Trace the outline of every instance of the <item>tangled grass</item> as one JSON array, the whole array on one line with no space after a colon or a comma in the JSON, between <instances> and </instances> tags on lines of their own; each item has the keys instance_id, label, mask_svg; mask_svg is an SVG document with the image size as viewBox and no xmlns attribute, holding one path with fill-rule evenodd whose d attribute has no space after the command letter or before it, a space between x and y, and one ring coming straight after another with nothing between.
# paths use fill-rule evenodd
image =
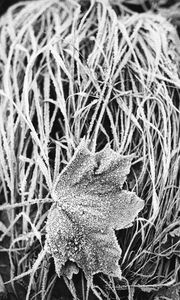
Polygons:
<instances>
[{"instance_id":1,"label":"tangled grass","mask_svg":"<svg viewBox=\"0 0 180 300\"><path fill-rule=\"evenodd\" d=\"M0 164L1 217L0 228L2 233L0 250L1 256L9 255L5 273L1 262L0 267L5 274L7 290L11 286L20 299L57 299L55 293L58 281L50 259L43 256L46 217L52 201L50 195L53 183L59 173L69 161L83 136L89 139L89 148L97 151L103 148L106 143L110 143L113 149L125 154L136 153L131 172L126 185L146 202L145 209L131 228L117 232L117 237L123 251L120 263L123 275L122 284L111 278L100 277L101 283L94 286L92 299L120 299L120 291L124 286L128 289L129 299L137 299L137 289L150 292L163 287L172 287L179 283L180 258L180 170L180 117L179 38L173 25L163 16L149 11L140 14L134 13L119 1L96 1L79 3L72 0L61 1L55 0L40 0L32 2L22 2L11 7L0 20ZM79 278L81 289L75 279L71 281L64 279L71 296L67 299L78 297L85 299L86 283L82 273ZM23 296L19 295L19 286L25 289ZM65 287L57 291L63 298ZM7 266L9 271L9 278L7 279ZM37 257L40 252L43 257Z\"/></svg>"}]
</instances>

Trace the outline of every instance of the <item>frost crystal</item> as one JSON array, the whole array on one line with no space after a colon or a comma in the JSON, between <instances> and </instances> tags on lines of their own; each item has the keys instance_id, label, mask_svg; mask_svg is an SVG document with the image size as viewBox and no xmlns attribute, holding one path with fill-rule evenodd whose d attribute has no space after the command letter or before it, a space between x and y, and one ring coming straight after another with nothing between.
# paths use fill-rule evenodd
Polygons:
<instances>
[{"instance_id":1,"label":"frost crystal","mask_svg":"<svg viewBox=\"0 0 180 300\"><path fill-rule=\"evenodd\" d=\"M87 148L84 139L77 149L72 159L60 174L54 186L52 193L52 197L55 202L52 206L49 212L46 228L47 233L46 238L46 245L48 250L54 258L55 266L58 276L69 273L71 278L73 273L77 272L74 262L83 270L87 279L91 280L93 275L100 272L117 277L121 277L121 271L118 263L121 253L115 234L114 229L119 229L127 227L132 222L144 205L144 202L133 193L121 189L130 169L132 156L122 156L118 153L112 150L108 144L102 151L95 153L90 152ZM67 261L71 261L73 268L65 271L65 265Z\"/></svg>"}]
</instances>

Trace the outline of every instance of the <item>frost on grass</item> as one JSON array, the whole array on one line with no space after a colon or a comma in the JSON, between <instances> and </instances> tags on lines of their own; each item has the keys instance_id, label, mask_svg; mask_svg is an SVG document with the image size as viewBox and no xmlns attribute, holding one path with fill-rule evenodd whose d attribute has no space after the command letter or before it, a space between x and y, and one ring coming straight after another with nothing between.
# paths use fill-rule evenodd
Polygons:
<instances>
[{"instance_id":1,"label":"frost on grass","mask_svg":"<svg viewBox=\"0 0 180 300\"><path fill-rule=\"evenodd\" d=\"M123 184L130 169L132 156L122 156L111 149L109 145L99 152L93 153L88 150L84 141L82 141L76 151L71 161L58 177L53 190L52 196L55 201L49 212L46 228L47 232L46 241L47 248L54 258L55 266L58 276L65 274L71 277L73 272L77 271L74 262L81 268L82 268L87 279L91 280L93 275L100 272L117 277L121 277L121 271L118 262L121 255L121 250L118 244L115 234L114 229L120 229L128 226L134 219L143 207L143 201L132 192L129 192L122 189ZM70 261L72 265L71 272L65 268L66 261Z\"/></svg>"}]
</instances>

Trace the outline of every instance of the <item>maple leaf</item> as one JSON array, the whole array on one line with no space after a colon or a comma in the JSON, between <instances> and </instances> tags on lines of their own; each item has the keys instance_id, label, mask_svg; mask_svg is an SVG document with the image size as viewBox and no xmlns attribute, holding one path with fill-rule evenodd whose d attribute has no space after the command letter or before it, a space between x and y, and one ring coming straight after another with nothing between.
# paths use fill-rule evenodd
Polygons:
<instances>
[{"instance_id":1,"label":"maple leaf","mask_svg":"<svg viewBox=\"0 0 180 300\"><path fill-rule=\"evenodd\" d=\"M69 260L72 264L76 263L78 267L82 268L87 279L91 280L94 274L101 272L113 276L121 278L121 271L118 264L121 254L121 250L115 235L114 229L119 229L127 227L132 222L144 205L144 202L133 193L122 189L123 184L130 169L131 163L133 156L123 156L112 150L108 144L102 151L95 153L90 152L87 148L85 140L82 140L70 162L59 175L55 183L52 193L52 197L55 202L50 209L46 226L46 245L48 252L50 252L54 259L56 272L59 276L66 274L65 265ZM72 277L72 272L77 273L77 268L74 264L72 271L68 270L69 277Z\"/></svg>"}]
</instances>

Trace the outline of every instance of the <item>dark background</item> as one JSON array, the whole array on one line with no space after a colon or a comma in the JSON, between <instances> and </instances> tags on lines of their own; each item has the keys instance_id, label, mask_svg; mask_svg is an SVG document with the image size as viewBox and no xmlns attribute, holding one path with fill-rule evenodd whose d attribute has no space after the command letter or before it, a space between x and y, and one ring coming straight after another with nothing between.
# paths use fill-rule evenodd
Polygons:
<instances>
[{"instance_id":1,"label":"dark background","mask_svg":"<svg viewBox=\"0 0 180 300\"><path fill-rule=\"evenodd\" d=\"M20 0L0 0L0 15L3 15L10 6L16 3L22 1Z\"/></svg>"}]
</instances>

